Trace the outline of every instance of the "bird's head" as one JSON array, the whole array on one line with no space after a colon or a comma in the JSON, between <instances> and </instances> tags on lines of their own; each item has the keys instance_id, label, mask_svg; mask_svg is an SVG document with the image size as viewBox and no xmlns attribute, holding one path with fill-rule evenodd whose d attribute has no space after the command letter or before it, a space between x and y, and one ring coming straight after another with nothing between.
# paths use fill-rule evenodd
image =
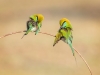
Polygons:
<instances>
[{"instance_id":1,"label":"bird's head","mask_svg":"<svg viewBox=\"0 0 100 75\"><path fill-rule=\"evenodd\" d=\"M44 20L44 16L41 14L36 14L31 16L30 15L30 19L34 20L35 22L39 22L39 23L43 21Z\"/></svg>"},{"instance_id":2,"label":"bird's head","mask_svg":"<svg viewBox=\"0 0 100 75\"><path fill-rule=\"evenodd\" d=\"M61 27L66 20L66 18L62 18L59 22L59 23Z\"/></svg>"},{"instance_id":3,"label":"bird's head","mask_svg":"<svg viewBox=\"0 0 100 75\"><path fill-rule=\"evenodd\" d=\"M62 18L59 22L60 26L60 28L68 28L66 27L72 28L71 25L70 21L66 18Z\"/></svg>"},{"instance_id":4,"label":"bird's head","mask_svg":"<svg viewBox=\"0 0 100 75\"><path fill-rule=\"evenodd\" d=\"M37 20L40 24L44 19L44 16L41 14L37 14L36 18L37 16Z\"/></svg>"}]
</instances>

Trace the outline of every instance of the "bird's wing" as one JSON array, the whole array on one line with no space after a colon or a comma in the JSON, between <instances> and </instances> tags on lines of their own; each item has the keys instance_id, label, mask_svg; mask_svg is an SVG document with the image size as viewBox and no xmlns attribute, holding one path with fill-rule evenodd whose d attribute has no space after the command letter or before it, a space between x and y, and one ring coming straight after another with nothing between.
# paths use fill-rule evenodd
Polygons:
<instances>
[{"instance_id":1,"label":"bird's wing","mask_svg":"<svg viewBox=\"0 0 100 75\"><path fill-rule=\"evenodd\" d=\"M37 28L35 34L35 35L39 32L41 27L41 23L39 23L37 24Z\"/></svg>"},{"instance_id":2,"label":"bird's wing","mask_svg":"<svg viewBox=\"0 0 100 75\"><path fill-rule=\"evenodd\" d=\"M70 29L67 29L67 31L63 29L60 30L60 31L62 34L64 38L61 40L63 41L69 45L72 51L72 52L74 56L74 50L72 46L72 42L73 38L72 33Z\"/></svg>"},{"instance_id":3,"label":"bird's wing","mask_svg":"<svg viewBox=\"0 0 100 75\"><path fill-rule=\"evenodd\" d=\"M56 42L57 44L59 40L60 41L62 37L62 34L59 32L58 32L55 37L54 43L53 46L55 46Z\"/></svg>"}]
</instances>

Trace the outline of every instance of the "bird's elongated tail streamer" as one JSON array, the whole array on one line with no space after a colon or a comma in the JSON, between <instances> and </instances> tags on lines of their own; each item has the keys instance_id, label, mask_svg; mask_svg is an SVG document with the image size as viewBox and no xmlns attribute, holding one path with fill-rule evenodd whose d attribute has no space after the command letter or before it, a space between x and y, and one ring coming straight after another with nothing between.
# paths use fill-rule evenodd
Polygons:
<instances>
[{"instance_id":1,"label":"bird's elongated tail streamer","mask_svg":"<svg viewBox=\"0 0 100 75\"><path fill-rule=\"evenodd\" d=\"M76 52L82 59L88 68L91 74L92 75L92 72L88 64L81 54L73 47ZM11 35L19 33L25 32L25 30L23 31L21 31L10 33L0 37L0 39L8 36ZM51 36L56 37L54 35L46 33L40 32L39 33Z\"/></svg>"}]
</instances>

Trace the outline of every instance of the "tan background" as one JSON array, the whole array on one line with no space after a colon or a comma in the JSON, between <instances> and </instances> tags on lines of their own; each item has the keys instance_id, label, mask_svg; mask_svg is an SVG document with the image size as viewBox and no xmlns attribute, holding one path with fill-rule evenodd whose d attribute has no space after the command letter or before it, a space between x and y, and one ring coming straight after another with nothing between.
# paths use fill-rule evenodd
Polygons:
<instances>
[{"instance_id":1,"label":"tan background","mask_svg":"<svg viewBox=\"0 0 100 75\"><path fill-rule=\"evenodd\" d=\"M45 18L43 22L43 25L41 29L42 32L46 32L54 35L56 34L59 27L59 20L64 17L68 18L71 22L73 26L73 37L74 35L73 43L74 47L81 53L86 60L90 66L94 75L99 75L100 73L100 23L100 0L50 0L0 0L0 36L4 35L5 34L26 29L26 22L28 19L30 15L34 14L39 13L43 14ZM35 36L34 33L30 33L21 40L21 38L24 33L14 35L10 36L0 39L0 75L90 75L90 74L86 66L80 57L76 54L77 61L78 63L78 68L76 65L75 60L69 47L69 46L61 41L54 47L51 45L53 45L54 37L46 36L48 35L39 34Z\"/></svg>"}]
</instances>

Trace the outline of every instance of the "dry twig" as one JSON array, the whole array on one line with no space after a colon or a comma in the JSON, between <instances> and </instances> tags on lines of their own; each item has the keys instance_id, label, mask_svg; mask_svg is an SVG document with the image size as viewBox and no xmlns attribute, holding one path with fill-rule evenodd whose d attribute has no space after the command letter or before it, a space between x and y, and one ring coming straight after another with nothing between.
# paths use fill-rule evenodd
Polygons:
<instances>
[{"instance_id":1,"label":"dry twig","mask_svg":"<svg viewBox=\"0 0 100 75\"><path fill-rule=\"evenodd\" d=\"M78 52L78 54L82 59L85 63L89 70L91 74L92 75L92 72L88 64L81 54L73 47L76 52L77 54ZM25 31L20 31L16 32L10 33L0 37L0 39L5 37L11 35L24 32ZM51 36L55 37L55 36L47 33L39 32L39 33Z\"/></svg>"}]
</instances>

